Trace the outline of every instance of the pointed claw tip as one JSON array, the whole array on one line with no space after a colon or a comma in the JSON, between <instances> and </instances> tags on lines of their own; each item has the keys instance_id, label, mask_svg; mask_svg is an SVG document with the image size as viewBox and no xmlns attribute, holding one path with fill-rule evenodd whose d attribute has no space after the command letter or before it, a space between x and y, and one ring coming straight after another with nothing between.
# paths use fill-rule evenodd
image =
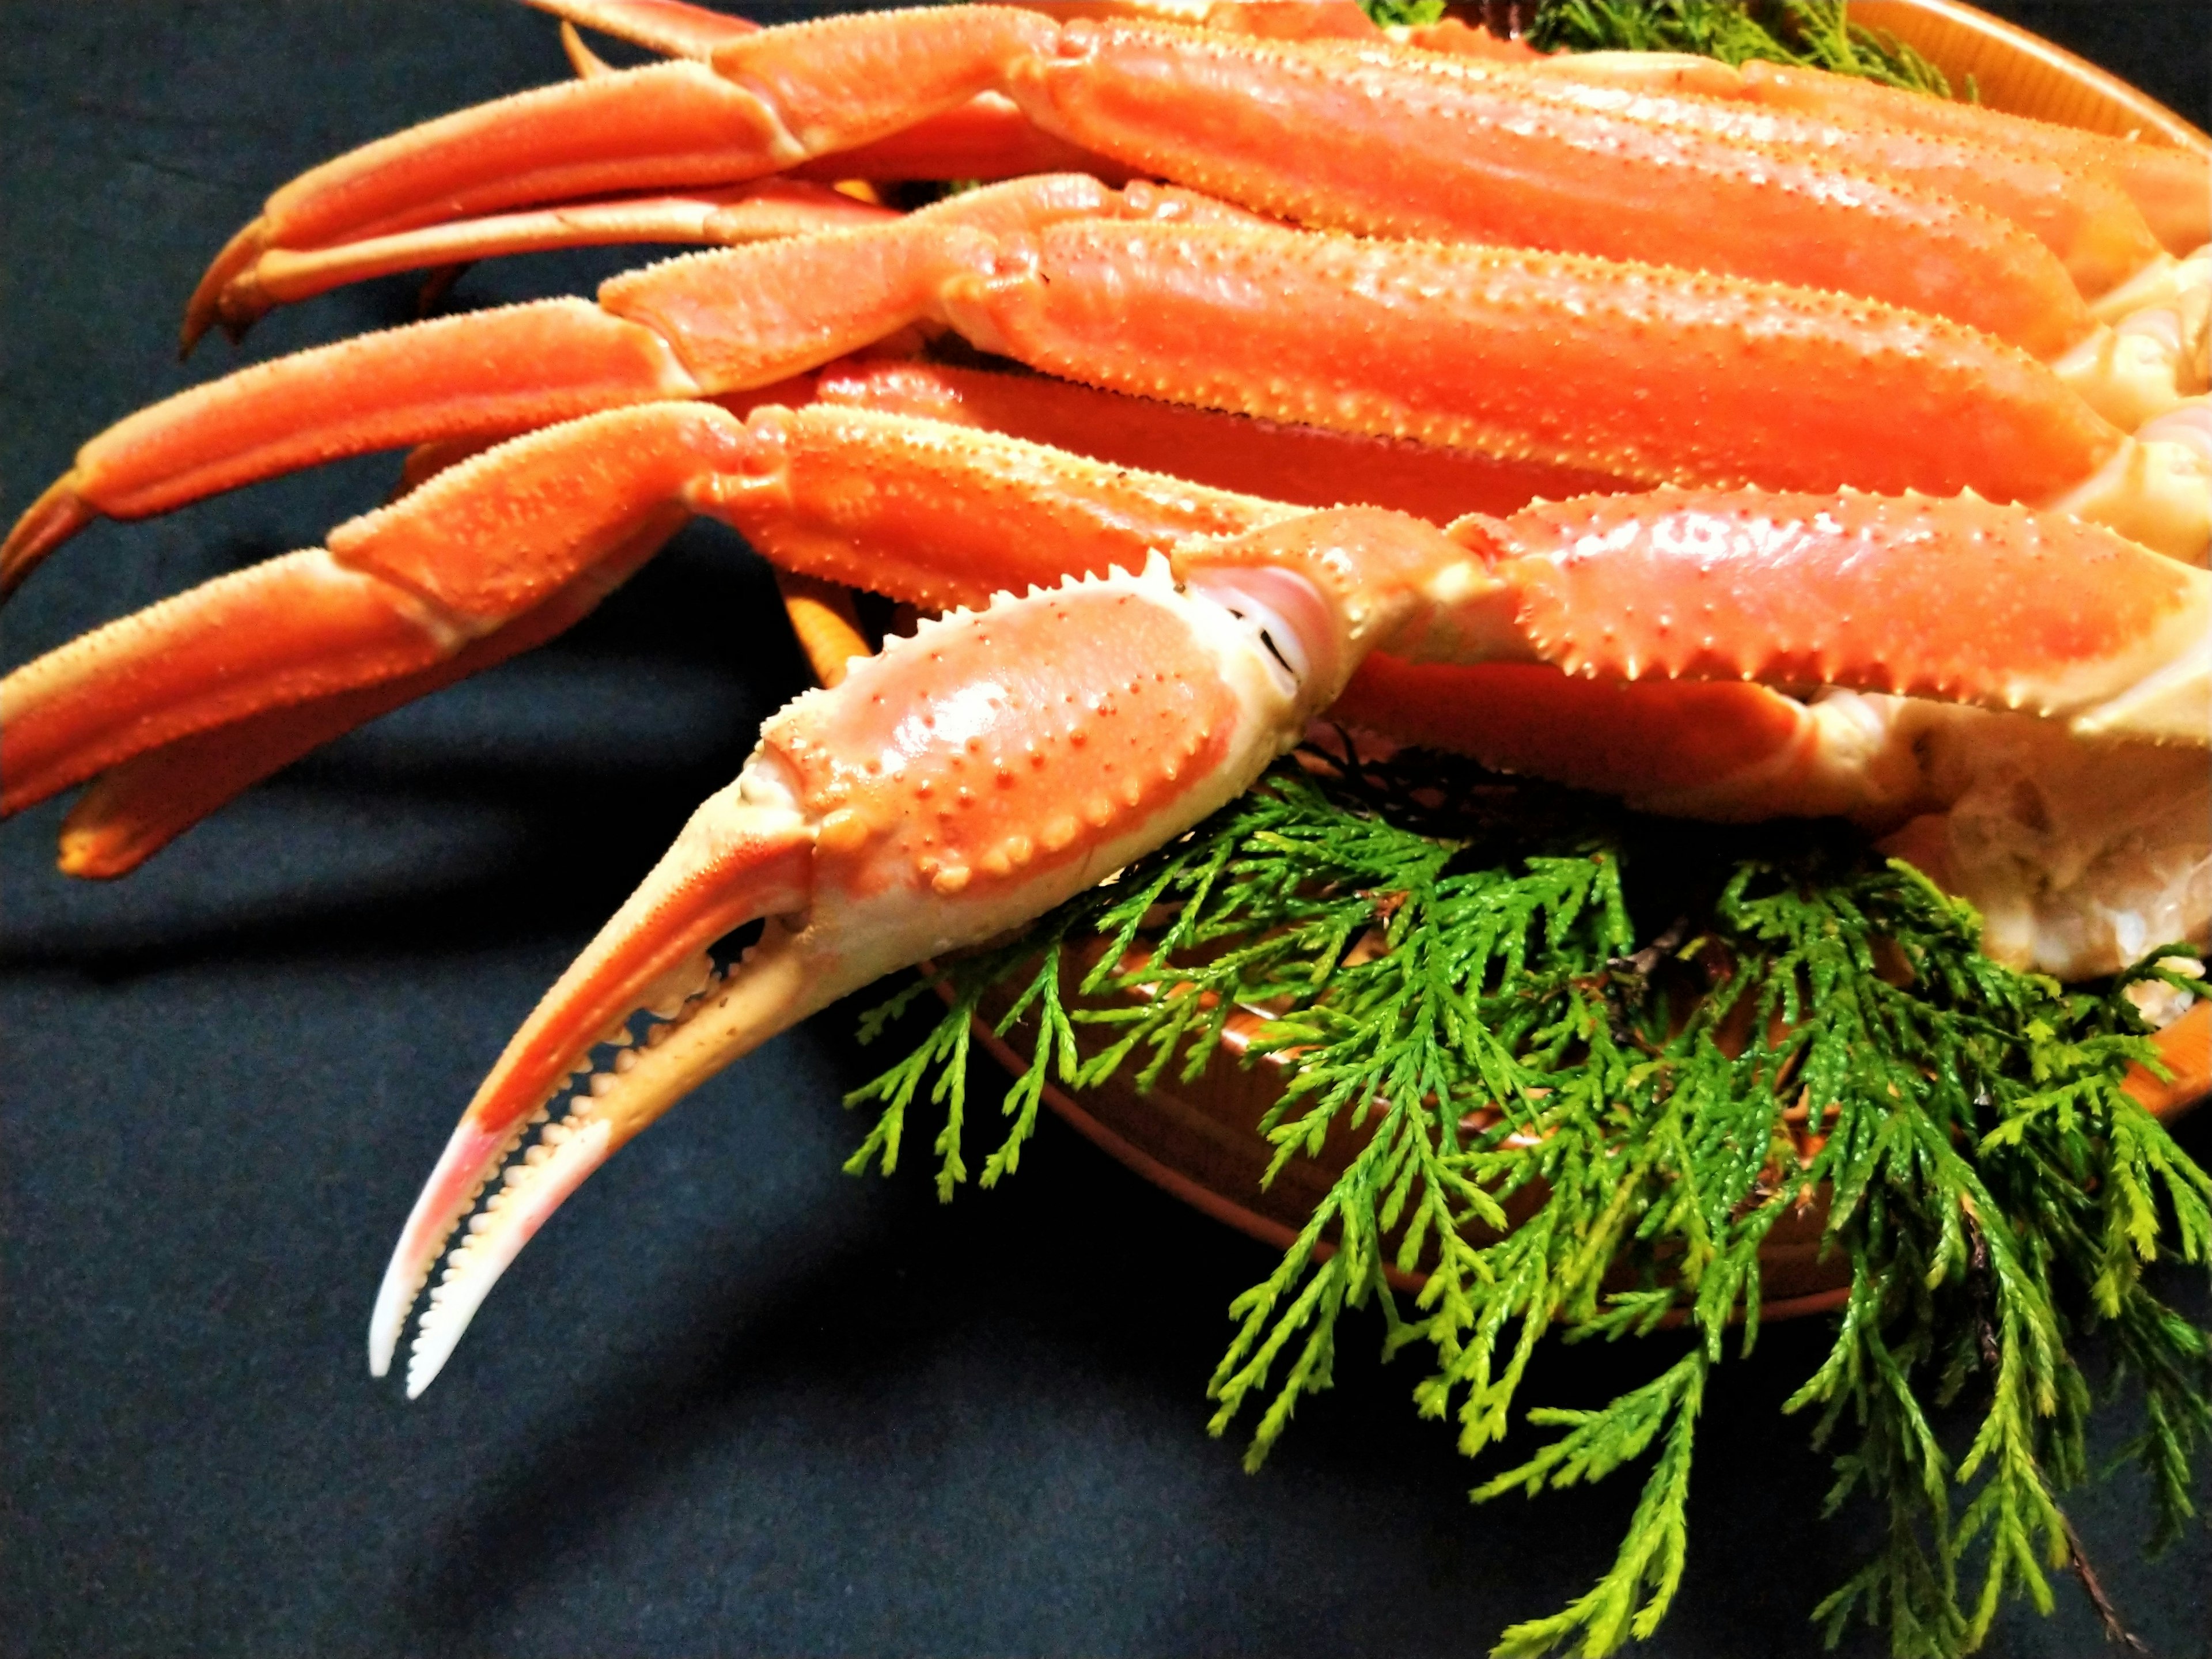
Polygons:
<instances>
[{"instance_id":1,"label":"pointed claw tip","mask_svg":"<svg viewBox=\"0 0 2212 1659\"><path fill-rule=\"evenodd\" d=\"M404 1379L404 1396L410 1401L419 1399L442 1370L458 1345L459 1337L469 1321L465 1317L450 1322L438 1318L434 1310L424 1316L417 1339L410 1349Z\"/></svg>"},{"instance_id":2,"label":"pointed claw tip","mask_svg":"<svg viewBox=\"0 0 2212 1659\"><path fill-rule=\"evenodd\" d=\"M490 1290L550 1214L619 1144L605 1123L589 1121L589 1108L582 1108L568 1122L581 1125L545 1142L552 1152L540 1163L509 1165L507 1184L495 1190L488 1204L468 1218L461 1241L451 1252L419 1320L406 1365L406 1397L417 1399L447 1364ZM429 1277L426 1270L387 1323L380 1316L372 1332L372 1370L388 1364L410 1310ZM521 1136L515 1137L487 1167L495 1172L518 1148Z\"/></svg>"},{"instance_id":3,"label":"pointed claw tip","mask_svg":"<svg viewBox=\"0 0 2212 1659\"><path fill-rule=\"evenodd\" d=\"M21 516L0 546L0 602L3 602L51 551L100 516L100 511L76 492L77 475L74 469L54 482Z\"/></svg>"},{"instance_id":4,"label":"pointed claw tip","mask_svg":"<svg viewBox=\"0 0 2212 1659\"><path fill-rule=\"evenodd\" d=\"M210 264L188 301L179 337L179 357L187 357L208 329L221 321L234 342L243 336L244 324L235 324L225 313L224 296L235 277L252 269L270 246L270 230L266 216L258 216L239 230Z\"/></svg>"},{"instance_id":5,"label":"pointed claw tip","mask_svg":"<svg viewBox=\"0 0 2212 1659\"><path fill-rule=\"evenodd\" d=\"M503 1134L487 1134L465 1115L418 1196L389 1260L374 1304L368 1335L368 1355L372 1376L386 1376L413 1310L454 1231L466 1218L488 1183L519 1146L529 1126L520 1122Z\"/></svg>"},{"instance_id":6,"label":"pointed claw tip","mask_svg":"<svg viewBox=\"0 0 2212 1659\"><path fill-rule=\"evenodd\" d=\"M410 1274L405 1272L405 1242L404 1238L388 1266L373 1313L368 1337L368 1356L371 1376L381 1378L387 1375L413 1304L419 1297L428 1273Z\"/></svg>"}]
</instances>

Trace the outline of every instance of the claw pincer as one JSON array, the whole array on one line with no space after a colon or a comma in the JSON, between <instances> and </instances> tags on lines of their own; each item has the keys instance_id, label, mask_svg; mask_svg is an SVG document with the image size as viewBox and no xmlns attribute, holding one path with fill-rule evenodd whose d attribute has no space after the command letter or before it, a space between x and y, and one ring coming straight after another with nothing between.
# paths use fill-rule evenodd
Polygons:
<instances>
[{"instance_id":1,"label":"claw pincer","mask_svg":"<svg viewBox=\"0 0 2212 1659\"><path fill-rule=\"evenodd\" d=\"M1172 571L1164 560L956 614L854 667L840 687L806 693L773 719L738 781L702 805L665 858L526 1021L470 1105L408 1223L383 1284L371 1328L371 1370L386 1371L411 1304L456 1225L470 1226L430 1299L408 1368L410 1395L434 1377L496 1277L559 1202L608 1156L701 1081L799 1019L898 967L990 937L1085 889L1241 793L1339 691L1354 660L1413 610L1414 590L1430 568L1464 563L1466 550L1419 521L1369 508L1301 517L1222 544L1194 543ZM703 954L727 933L757 920L764 931L724 977ZM556 1117L555 1098L606 1040L623 1045ZM641 1006L668 1020L632 1045L626 1024Z\"/></svg>"}]
</instances>

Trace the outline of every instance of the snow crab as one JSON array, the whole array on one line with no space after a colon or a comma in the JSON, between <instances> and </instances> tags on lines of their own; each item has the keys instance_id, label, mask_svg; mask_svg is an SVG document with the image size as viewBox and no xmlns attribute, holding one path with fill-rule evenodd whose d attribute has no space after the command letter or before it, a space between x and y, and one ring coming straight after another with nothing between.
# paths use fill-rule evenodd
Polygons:
<instances>
[{"instance_id":1,"label":"snow crab","mask_svg":"<svg viewBox=\"0 0 2212 1659\"><path fill-rule=\"evenodd\" d=\"M1382 40L1290 44L987 6L755 30L664 0L550 6L677 57L501 101L372 144L288 185L218 258L188 311L186 338L361 276L529 247L646 239L736 243L614 279L599 295L432 322L286 356L184 393L112 427L22 517L0 559L9 587L94 517L138 517L344 453L416 447L414 488L313 548L204 585L40 658L0 687L10 810L94 779L64 834L65 869L117 875L264 775L360 721L544 641L592 608L694 514L725 520L786 567L950 613L788 709L525 1025L470 1106L405 1228L372 1321L371 1366L381 1375L448 1239L465 1224L412 1352L409 1391L428 1385L496 1277L568 1192L691 1087L781 1028L902 963L999 933L1183 829L1243 788L1324 708L1693 813L1853 812L1917 831L1913 851L1992 907L1997 949L2079 973L2204 924L2212 457L2203 400L2207 264L2172 158L1994 125L1966 141L1768 76L1660 90L1626 71L1478 65ZM2061 775L2064 823L1972 861L1970 801ZM942 333L1091 390L844 357ZM945 174L1006 179L904 216L808 183ZM763 937L726 976L708 947L753 921ZM2021 870L2057 849L2097 878L2070 882ZM550 1106L580 1071L591 1079L558 1121ZM1080 433L1093 460L1030 441Z\"/></svg>"}]
</instances>

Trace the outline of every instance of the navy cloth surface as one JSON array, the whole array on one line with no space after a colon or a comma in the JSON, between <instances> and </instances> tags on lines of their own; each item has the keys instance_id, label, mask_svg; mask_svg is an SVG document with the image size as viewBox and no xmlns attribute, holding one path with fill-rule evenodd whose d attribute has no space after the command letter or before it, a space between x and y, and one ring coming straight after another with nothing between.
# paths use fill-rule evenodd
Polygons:
<instances>
[{"instance_id":1,"label":"navy cloth surface","mask_svg":"<svg viewBox=\"0 0 2212 1659\"><path fill-rule=\"evenodd\" d=\"M50 869L58 804L4 829L0 1266L0 1652L44 1656L142 1653L1480 1653L1504 1626L1564 1605L1609 1561L1640 1475L1567 1496L1469 1507L1474 1470L1409 1402L1420 1360L1382 1366L1372 1318L1347 1326L1335 1392L1311 1402L1259 1476L1203 1430L1227 1304L1273 1256L1145 1184L1054 1122L1004 1188L936 1204L925 1133L890 1181L839 1173L862 1127L837 1102L869 1069L849 1004L817 1018L716 1081L593 1179L522 1258L421 1403L367 1377L362 1339L385 1254L456 1114L509 1031L803 677L763 565L714 527L694 527L573 636L342 740L255 791L124 884L73 884ZM56 3L0 9L5 379L0 381L0 509L13 515L109 420L228 367L410 318L414 280L374 282L271 316L236 356L218 338L179 367L173 327L204 262L277 183L359 141L568 72L548 19L495 3ZM1827 1466L1777 1407L1825 1346L1820 1322L1767 1329L1753 1359L1723 1367L1702 1434L1687 1578L1654 1656L1814 1653L1807 1612L1860 1555L1869 1516L1819 1517ZM5 616L6 665L209 576L315 540L390 489L396 463L380 456L257 487L143 524L95 526L37 574ZM2116 1600L2160 1655L2207 1653L2207 1534L2145 1565L2142 1490L2124 1478L2069 1500ZM2082 2L2009 9L2206 121L2203 6ZM1597 1404L1657 1369L1650 1346L1549 1352L1524 1390L1528 1403ZM635 255L611 252L477 266L453 296L461 307L581 290ZM2056 1619L2008 1613L1992 1653L2084 1656L2100 1647L2085 1599L2064 1583ZM2168 1278L2171 1293L2212 1320L2202 1285ZM2212 1121L2184 1137L2212 1157Z\"/></svg>"}]
</instances>

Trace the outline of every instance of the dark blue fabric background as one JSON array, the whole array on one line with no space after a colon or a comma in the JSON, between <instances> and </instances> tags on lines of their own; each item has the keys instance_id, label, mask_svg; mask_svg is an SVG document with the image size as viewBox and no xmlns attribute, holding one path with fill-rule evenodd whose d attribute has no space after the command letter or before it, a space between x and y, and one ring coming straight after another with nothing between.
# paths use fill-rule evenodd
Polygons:
<instances>
[{"instance_id":1,"label":"dark blue fabric background","mask_svg":"<svg viewBox=\"0 0 2212 1659\"><path fill-rule=\"evenodd\" d=\"M719 530L695 528L571 638L352 736L254 793L125 884L78 886L50 871L57 805L6 826L0 950L4 1425L0 1425L0 1650L10 1653L1480 1653L1504 1624L1559 1607L1610 1559L1637 1478L1560 1498L1468 1508L1472 1470L1408 1402L1419 1362L1381 1368L1372 1321L1349 1328L1340 1377L1256 1479L1202 1431L1226 1305L1271 1255L1158 1194L1054 1123L1007 1188L938 1206L921 1156L887 1182L838 1173L860 1129L836 1102L866 1071L849 1008L830 1011L717 1081L593 1180L509 1274L439 1384L416 1406L365 1376L362 1331L386 1249L457 1111L515 1023L802 678L763 567ZM178 367L173 322L204 261L277 182L340 149L409 122L566 73L550 22L497 3L134 3L0 7L1 511L14 514L108 420L229 365L407 319L412 283L374 283L272 317L235 360L220 341ZM1826 1469L1777 1404L1815 1362L1825 1333L1791 1326L1723 1371L1703 1434L1688 1581L1652 1656L1812 1653L1806 1612L1857 1556L1869 1517L1818 1518ZM304 544L382 495L395 468L381 457L251 489L145 525L96 526L33 580L5 618L6 664L216 573ZM2207 1652L2207 1534L2144 1565L2141 1489L2124 1478L2069 1500L2122 1606L2162 1655ZM2206 12L2187 2L2011 6L2206 122ZM1577 1350L1539 1363L1528 1401L1595 1404L1656 1369L1657 1353ZM599 255L477 267L458 304L584 289L619 260ZM2008 1615L1993 1652L2087 1656L2099 1638L2081 1597L2065 1584L2055 1620ZM2199 1318L2212 1318L2201 1284L2169 1283Z\"/></svg>"}]
</instances>

